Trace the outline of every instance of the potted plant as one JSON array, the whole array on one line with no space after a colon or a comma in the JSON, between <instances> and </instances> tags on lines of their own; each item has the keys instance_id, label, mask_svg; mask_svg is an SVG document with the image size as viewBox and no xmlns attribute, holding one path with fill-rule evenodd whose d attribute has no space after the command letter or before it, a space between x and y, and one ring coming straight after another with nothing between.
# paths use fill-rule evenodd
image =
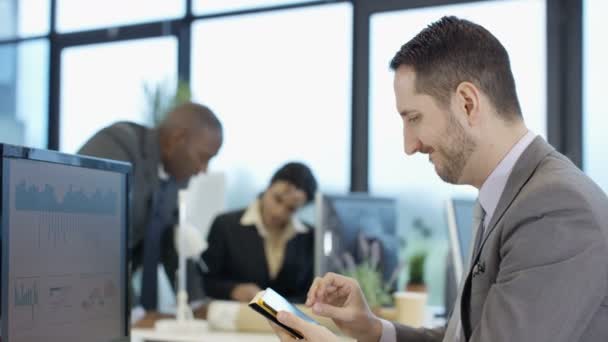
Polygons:
<instances>
[{"instance_id":1,"label":"potted plant","mask_svg":"<svg viewBox=\"0 0 608 342\"><path fill-rule=\"evenodd\" d=\"M179 80L175 89L171 87L167 81L156 83L144 83L143 88L147 113L150 121L156 127L164 118L168 111L169 111L176 106L191 101L192 94L189 83L183 80Z\"/></svg>"},{"instance_id":2,"label":"potted plant","mask_svg":"<svg viewBox=\"0 0 608 342\"><path fill-rule=\"evenodd\" d=\"M392 303L392 298L391 293L395 282L403 266L401 263L396 267L388 281L383 281L383 272L379 265L380 262L381 248L379 241L374 241L370 243L361 233L358 238L359 246L359 253L362 257L360 262L356 263L354 257L349 253L345 253L343 257L335 260L340 273L352 278L356 279L360 286L368 304L372 310L377 311L382 307Z\"/></svg>"},{"instance_id":3,"label":"potted plant","mask_svg":"<svg viewBox=\"0 0 608 342\"><path fill-rule=\"evenodd\" d=\"M407 291L420 292L426 292L426 286L424 280L424 268L427 255L426 251L420 251L411 256L409 260L409 279L406 288Z\"/></svg>"},{"instance_id":4,"label":"potted plant","mask_svg":"<svg viewBox=\"0 0 608 342\"><path fill-rule=\"evenodd\" d=\"M391 303L391 296L388 287L383 283L382 274L378 269L373 267L368 261L355 266L354 269L343 273L347 276L357 280L369 305L373 309L378 308Z\"/></svg>"}]
</instances>

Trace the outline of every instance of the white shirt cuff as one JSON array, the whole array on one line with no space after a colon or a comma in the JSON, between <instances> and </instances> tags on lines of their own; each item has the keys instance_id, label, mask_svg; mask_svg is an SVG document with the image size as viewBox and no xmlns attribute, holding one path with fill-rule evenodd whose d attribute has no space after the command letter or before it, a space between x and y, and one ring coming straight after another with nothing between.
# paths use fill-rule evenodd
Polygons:
<instances>
[{"instance_id":1,"label":"white shirt cuff","mask_svg":"<svg viewBox=\"0 0 608 342\"><path fill-rule=\"evenodd\" d=\"M379 342L395 342L397 341L396 334L396 329L394 325L391 322L381 319L382 327L382 334L380 339Z\"/></svg>"},{"instance_id":2,"label":"white shirt cuff","mask_svg":"<svg viewBox=\"0 0 608 342\"><path fill-rule=\"evenodd\" d=\"M130 319L130 323L133 324L137 323L139 320L143 319L146 313L145 308L144 310L143 306L139 305L131 309Z\"/></svg>"}]
</instances>

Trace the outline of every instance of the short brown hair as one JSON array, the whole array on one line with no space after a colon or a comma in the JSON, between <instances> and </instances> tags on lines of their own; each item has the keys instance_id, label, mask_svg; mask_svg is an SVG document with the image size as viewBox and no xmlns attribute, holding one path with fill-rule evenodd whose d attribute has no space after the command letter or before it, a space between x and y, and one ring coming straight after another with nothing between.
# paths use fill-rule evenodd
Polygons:
<instances>
[{"instance_id":1,"label":"short brown hair","mask_svg":"<svg viewBox=\"0 0 608 342\"><path fill-rule=\"evenodd\" d=\"M499 114L511 114L503 119L510 120L522 117L514 80L507 51L501 43L488 30L477 24L452 16L447 16L431 24L412 39L401 47L390 63L391 69L395 70L402 65L411 66L416 74L416 91L433 96L442 105L448 106L451 94L461 82L467 81L474 84L487 95Z\"/></svg>"}]
</instances>

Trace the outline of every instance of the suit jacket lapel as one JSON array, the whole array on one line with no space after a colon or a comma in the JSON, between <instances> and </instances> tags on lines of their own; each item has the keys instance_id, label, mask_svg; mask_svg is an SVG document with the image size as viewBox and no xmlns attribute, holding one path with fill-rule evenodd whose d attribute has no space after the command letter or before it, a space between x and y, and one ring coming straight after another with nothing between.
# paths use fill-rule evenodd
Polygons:
<instances>
[{"instance_id":1,"label":"suit jacket lapel","mask_svg":"<svg viewBox=\"0 0 608 342\"><path fill-rule=\"evenodd\" d=\"M470 264L470 271L472 270L489 235L496 227L497 222L501 219L513 201L527 182L541 162L547 155L554 151L553 147L547 143L540 137L536 137L531 144L527 147L514 166L490 222L486 228L479 248L475 253Z\"/></svg>"},{"instance_id":2,"label":"suit jacket lapel","mask_svg":"<svg viewBox=\"0 0 608 342\"><path fill-rule=\"evenodd\" d=\"M474 253L472 257L462 293L462 299L460 309L464 339L469 340L473 329L472 322L470 322L470 293L472 286L472 273L478 262L481 252L486 241L500 220L541 162L546 156L555 150L540 137L536 137L531 144L527 147L514 166L490 222L486 228L483 237L476 236L482 239L480 246Z\"/></svg>"}]
</instances>

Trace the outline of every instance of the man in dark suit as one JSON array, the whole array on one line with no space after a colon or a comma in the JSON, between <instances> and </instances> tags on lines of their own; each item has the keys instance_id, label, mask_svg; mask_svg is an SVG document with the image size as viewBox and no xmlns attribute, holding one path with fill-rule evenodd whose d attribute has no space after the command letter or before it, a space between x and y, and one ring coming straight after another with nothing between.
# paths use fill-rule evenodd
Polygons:
<instances>
[{"instance_id":1,"label":"man in dark suit","mask_svg":"<svg viewBox=\"0 0 608 342\"><path fill-rule=\"evenodd\" d=\"M215 115L208 107L195 103L187 103L178 106L171 110L157 128L149 128L130 122L118 122L100 130L82 146L78 153L93 156L130 162L133 166L131 214L131 225L129 233L129 246L132 270L145 266L148 259L149 267L144 267L141 302L131 304L142 304L146 310L156 310L156 270L154 260L161 260L171 283L175 284L175 271L177 267L177 256L173 241L173 227L177 221L177 193L180 188L186 187L190 177L200 172L206 172L209 161L218 153L222 143L222 125Z\"/></svg>"},{"instance_id":2,"label":"man in dark suit","mask_svg":"<svg viewBox=\"0 0 608 342\"><path fill-rule=\"evenodd\" d=\"M526 128L518 101L507 52L497 39L481 26L453 17L445 17L426 28L401 48L392 61L397 109L403 121L405 154L427 153L437 173L447 183L472 185L479 189L476 237L468 272L463 279L453 312L446 327L435 329L413 328L380 320L369 310L356 280L332 274L316 279L309 292L307 302L316 313L332 318L344 332L362 342L465 342L499 342L524 341L547 342L601 342L608 339L608 200L602 190L565 157ZM338 341L330 332L287 313L279 313L279 320L303 333L308 341ZM292 340L287 334L277 330L283 342Z\"/></svg>"},{"instance_id":3,"label":"man in dark suit","mask_svg":"<svg viewBox=\"0 0 608 342\"><path fill-rule=\"evenodd\" d=\"M209 269L204 282L207 295L216 298L248 302L263 288L270 287L292 300L303 302L313 277L313 267L314 233L313 228L298 219L295 215L298 209L313 200L317 184L312 172L306 165L296 162L290 162L280 168L273 176L266 190L245 209L238 210L220 215L212 223L208 237L208 249L201 255Z\"/></svg>"}]
</instances>

